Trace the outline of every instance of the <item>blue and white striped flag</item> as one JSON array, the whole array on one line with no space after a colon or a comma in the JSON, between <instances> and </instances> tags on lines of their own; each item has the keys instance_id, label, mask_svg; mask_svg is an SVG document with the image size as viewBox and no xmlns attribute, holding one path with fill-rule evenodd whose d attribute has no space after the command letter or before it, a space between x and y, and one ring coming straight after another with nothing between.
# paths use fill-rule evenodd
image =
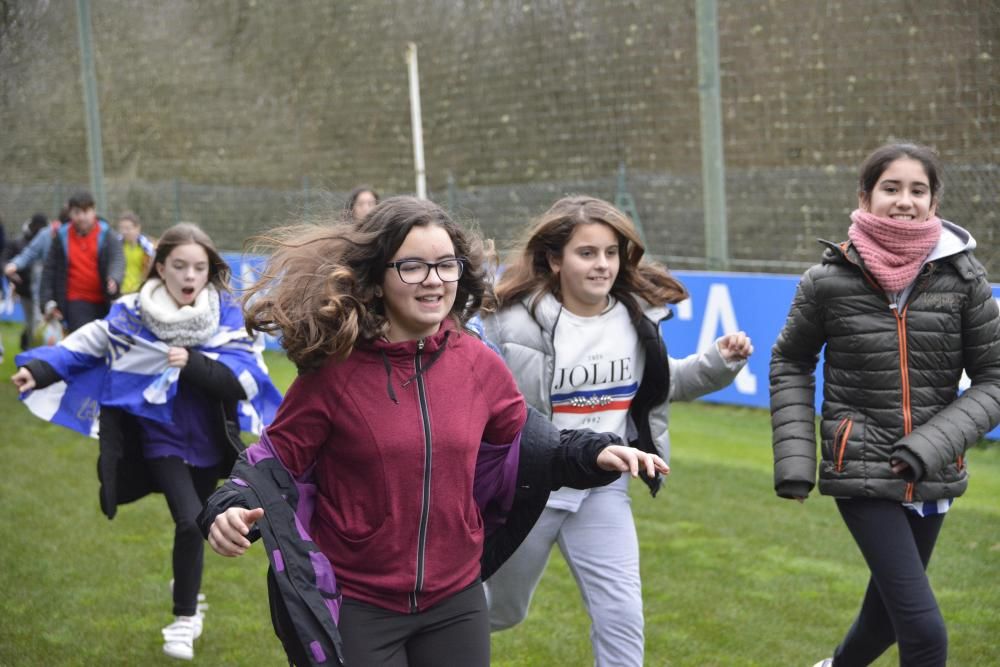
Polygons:
<instances>
[{"instance_id":1,"label":"blue and white striped flag","mask_svg":"<svg viewBox=\"0 0 1000 667\"><path fill-rule=\"evenodd\" d=\"M167 366L168 345L160 341L142 323L136 307L139 294L125 295L115 302L106 318L89 323L67 336L59 345L34 348L16 356L16 365L21 366L34 358L47 362L64 380L24 394L22 399L31 412L40 418L97 438L100 406L118 407L134 415L172 424L173 399L176 395L179 370ZM220 291L220 327L210 339L195 349L228 367L240 381L248 398L239 403L240 429L257 434L271 421L281 400L281 394L271 381L261 354L262 347L246 332L241 310L231 295Z\"/></svg>"}]
</instances>

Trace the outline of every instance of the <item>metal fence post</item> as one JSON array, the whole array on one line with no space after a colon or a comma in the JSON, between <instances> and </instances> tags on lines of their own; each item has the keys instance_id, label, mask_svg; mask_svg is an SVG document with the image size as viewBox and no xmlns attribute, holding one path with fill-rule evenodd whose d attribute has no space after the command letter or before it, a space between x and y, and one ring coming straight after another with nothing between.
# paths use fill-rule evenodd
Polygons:
<instances>
[{"instance_id":1,"label":"metal fence post","mask_svg":"<svg viewBox=\"0 0 1000 667\"><path fill-rule=\"evenodd\" d=\"M92 32L89 0L77 0L78 28L81 56L82 84L83 88L87 136L88 157L90 164L90 186L98 211L104 215L109 215L105 196L100 115L96 85L96 76L92 45Z\"/></svg>"},{"instance_id":2,"label":"metal fence post","mask_svg":"<svg viewBox=\"0 0 1000 667\"><path fill-rule=\"evenodd\" d=\"M696 0L696 9L701 135L701 145L706 261L708 269L723 270L728 269L727 224L720 83L717 9L716 0Z\"/></svg>"}]
</instances>

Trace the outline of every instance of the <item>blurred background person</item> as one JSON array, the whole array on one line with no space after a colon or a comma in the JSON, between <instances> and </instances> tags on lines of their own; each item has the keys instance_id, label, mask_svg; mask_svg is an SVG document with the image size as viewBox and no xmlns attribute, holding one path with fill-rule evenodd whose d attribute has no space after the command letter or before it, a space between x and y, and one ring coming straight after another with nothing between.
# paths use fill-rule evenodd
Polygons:
<instances>
[{"instance_id":1,"label":"blurred background person","mask_svg":"<svg viewBox=\"0 0 1000 667\"><path fill-rule=\"evenodd\" d=\"M7 244L3 252L4 274L11 283L22 307L24 319L24 327L20 336L20 347L22 351L30 348L32 335L39 320L38 303L36 298L41 265L41 259L27 261L21 257L38 235L52 237L48 232L49 218L43 213L35 213L32 218L24 223L21 236Z\"/></svg>"},{"instance_id":2,"label":"blurred background person","mask_svg":"<svg viewBox=\"0 0 1000 667\"><path fill-rule=\"evenodd\" d=\"M361 220L379 203L380 199L378 193L370 186L362 184L355 187L349 194L344 206L344 219L357 222Z\"/></svg>"},{"instance_id":3,"label":"blurred background person","mask_svg":"<svg viewBox=\"0 0 1000 667\"><path fill-rule=\"evenodd\" d=\"M70 333L86 323L105 316L108 312L111 302L119 293L124 271L124 260L121 241L106 221L97 215L93 196L88 192L80 192L72 196L68 203L71 224L60 227L53 238L45 262L39 296L45 316L61 318Z\"/></svg>"},{"instance_id":4,"label":"blurred background person","mask_svg":"<svg viewBox=\"0 0 1000 667\"><path fill-rule=\"evenodd\" d=\"M121 239L125 266L124 275L121 288L121 294L126 294L138 291L147 273L151 262L155 254L155 243L142 233L140 220L137 214L131 211L126 211L119 216L116 226Z\"/></svg>"}]
</instances>

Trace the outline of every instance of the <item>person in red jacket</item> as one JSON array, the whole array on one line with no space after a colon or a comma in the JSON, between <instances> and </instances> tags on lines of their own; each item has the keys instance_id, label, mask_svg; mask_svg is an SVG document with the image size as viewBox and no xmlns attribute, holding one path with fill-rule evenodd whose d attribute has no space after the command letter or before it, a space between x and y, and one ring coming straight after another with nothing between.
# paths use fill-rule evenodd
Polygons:
<instances>
[{"instance_id":1,"label":"person in red jacket","mask_svg":"<svg viewBox=\"0 0 1000 667\"><path fill-rule=\"evenodd\" d=\"M271 234L269 266L247 293L247 327L281 333L283 346L299 371L266 435L275 455L295 479L310 477L316 486L315 508L306 530L334 568L343 599L338 622L346 665L489 665L489 624L479 565L487 530L474 490L478 457L483 447L518 448L527 413L525 402L503 360L464 328L487 290L481 242L454 223L438 205L411 197L395 197L380 204L362 221L322 227L289 227ZM213 549L225 556L241 555L250 545L248 534L265 510L231 507L215 516L207 536ZM569 461L564 465L588 466L594 470L664 473L669 470L661 458L619 444L591 450L589 461ZM602 474L591 485L607 483Z\"/></svg>"}]
</instances>

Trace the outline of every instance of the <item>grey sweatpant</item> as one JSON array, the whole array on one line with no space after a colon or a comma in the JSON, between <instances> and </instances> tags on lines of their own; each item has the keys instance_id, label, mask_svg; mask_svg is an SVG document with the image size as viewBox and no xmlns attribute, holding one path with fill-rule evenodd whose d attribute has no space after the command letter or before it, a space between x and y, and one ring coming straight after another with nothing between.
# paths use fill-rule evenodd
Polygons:
<instances>
[{"instance_id":1,"label":"grey sweatpant","mask_svg":"<svg viewBox=\"0 0 1000 667\"><path fill-rule=\"evenodd\" d=\"M639 667L643 666L643 620L638 542L627 489L624 484L616 483L590 491L576 512L546 508L528 536L510 559L485 583L492 632L506 629L522 621L527 615L533 593L545 569L553 543L557 543L575 578L591 620L591 642L597 667L625 666Z\"/></svg>"}]
</instances>

